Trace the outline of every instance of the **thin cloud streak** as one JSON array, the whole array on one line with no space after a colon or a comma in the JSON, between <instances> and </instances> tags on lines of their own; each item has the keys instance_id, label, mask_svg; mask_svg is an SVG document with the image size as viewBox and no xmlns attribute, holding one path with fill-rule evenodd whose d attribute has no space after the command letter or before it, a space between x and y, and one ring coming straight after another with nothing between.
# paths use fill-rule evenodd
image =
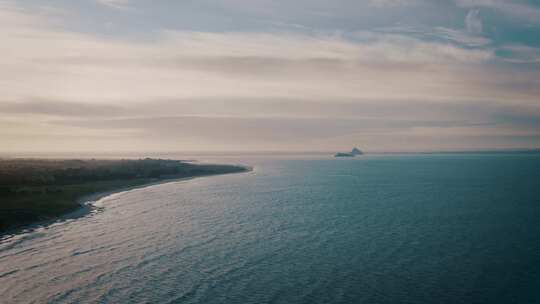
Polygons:
<instances>
[{"instance_id":1,"label":"thin cloud streak","mask_svg":"<svg viewBox=\"0 0 540 304\"><path fill-rule=\"evenodd\" d=\"M118 9L127 9L129 6L129 0L96 0L97 3L113 8Z\"/></svg>"}]
</instances>

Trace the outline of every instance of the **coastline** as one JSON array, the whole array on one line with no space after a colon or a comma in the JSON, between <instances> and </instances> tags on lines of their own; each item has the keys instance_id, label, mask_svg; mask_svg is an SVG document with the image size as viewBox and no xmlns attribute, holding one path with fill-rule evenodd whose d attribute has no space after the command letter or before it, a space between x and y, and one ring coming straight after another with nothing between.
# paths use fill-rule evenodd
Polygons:
<instances>
[{"instance_id":1,"label":"coastline","mask_svg":"<svg viewBox=\"0 0 540 304\"><path fill-rule=\"evenodd\" d=\"M153 186L158 185L170 183L190 180L194 179L221 175L238 174L253 172L253 168L248 166L243 166L246 171L212 174L195 176L185 177L171 178L157 179L143 184L123 187L107 191L103 191L90 194L79 197L76 201L81 207L88 206L93 206L93 202L94 203L102 199L111 195L129 191Z\"/></svg>"},{"instance_id":2,"label":"coastline","mask_svg":"<svg viewBox=\"0 0 540 304\"><path fill-rule=\"evenodd\" d=\"M82 194L74 200L74 209L65 213L46 219L41 219L37 221L10 228L4 231L0 231L0 243L17 236L22 236L26 234L31 233L38 229L45 228L55 224L77 219L89 215L98 208L93 204L104 198L112 195L162 184L184 181L200 178L221 175L235 174L252 172L253 168L249 166L235 165L235 166L243 168L244 171L216 173L188 176L156 178L135 181L131 180L124 180L122 185L117 188L86 194Z\"/></svg>"}]
</instances>

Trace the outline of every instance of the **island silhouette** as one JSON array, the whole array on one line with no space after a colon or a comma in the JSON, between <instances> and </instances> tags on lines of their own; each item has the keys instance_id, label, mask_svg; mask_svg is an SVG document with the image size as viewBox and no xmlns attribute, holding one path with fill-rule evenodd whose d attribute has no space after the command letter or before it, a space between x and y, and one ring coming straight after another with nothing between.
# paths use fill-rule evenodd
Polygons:
<instances>
[{"instance_id":1,"label":"island silhouette","mask_svg":"<svg viewBox=\"0 0 540 304\"><path fill-rule=\"evenodd\" d=\"M355 157L355 156L364 154L361 150L355 147L349 152L339 152L334 155L336 157Z\"/></svg>"}]
</instances>

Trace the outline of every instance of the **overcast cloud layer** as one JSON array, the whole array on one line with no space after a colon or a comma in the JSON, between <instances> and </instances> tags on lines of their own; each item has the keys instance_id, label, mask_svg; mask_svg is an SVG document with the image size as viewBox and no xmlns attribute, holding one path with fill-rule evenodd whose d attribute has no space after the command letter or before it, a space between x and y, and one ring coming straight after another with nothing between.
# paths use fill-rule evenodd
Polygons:
<instances>
[{"instance_id":1,"label":"overcast cloud layer","mask_svg":"<svg viewBox=\"0 0 540 304\"><path fill-rule=\"evenodd\" d=\"M540 148L540 7L526 1L481 0L458 0L441 4L420 0L324 1L249 1L231 0L186 2L128 0L46 1L0 1L0 152L15 154L30 151L57 152L249 150L336 150L357 146L369 151L417 151Z\"/></svg>"}]
</instances>

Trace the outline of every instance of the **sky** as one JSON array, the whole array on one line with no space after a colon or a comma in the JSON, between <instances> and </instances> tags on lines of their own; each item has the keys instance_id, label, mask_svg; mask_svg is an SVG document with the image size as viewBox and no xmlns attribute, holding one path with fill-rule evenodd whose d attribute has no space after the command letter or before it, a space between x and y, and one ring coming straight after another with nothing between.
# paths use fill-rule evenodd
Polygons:
<instances>
[{"instance_id":1,"label":"sky","mask_svg":"<svg viewBox=\"0 0 540 304\"><path fill-rule=\"evenodd\" d=\"M540 148L540 1L472 0L429 1L425 0L213 0L24 0L0 1L0 152L5 154L71 152L273 151L337 151L357 146L366 151L438 151Z\"/></svg>"}]
</instances>

